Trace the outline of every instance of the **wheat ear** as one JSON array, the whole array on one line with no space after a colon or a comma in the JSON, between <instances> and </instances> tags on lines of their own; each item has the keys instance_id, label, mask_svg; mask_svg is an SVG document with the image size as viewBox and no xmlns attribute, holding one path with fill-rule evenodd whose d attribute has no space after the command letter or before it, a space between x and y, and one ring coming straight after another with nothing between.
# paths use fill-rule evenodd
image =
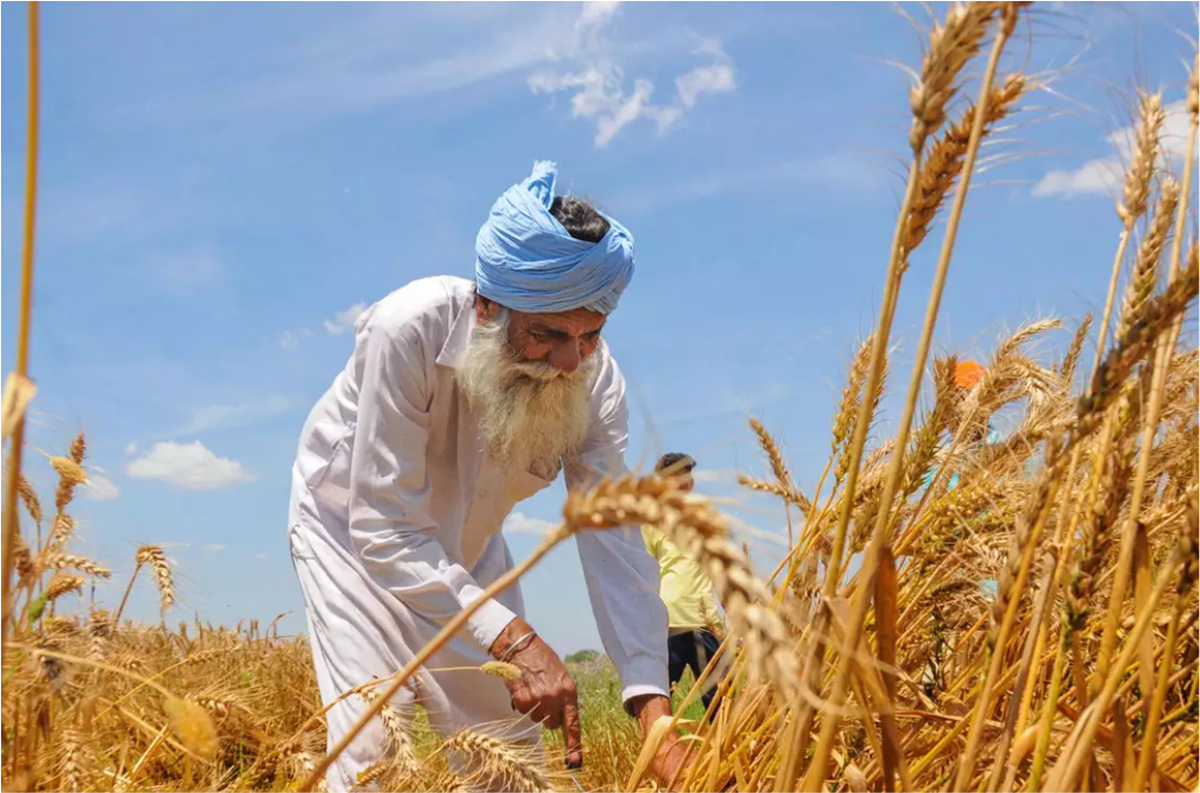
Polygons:
<instances>
[{"instance_id":1,"label":"wheat ear","mask_svg":"<svg viewBox=\"0 0 1200 793\"><path fill-rule=\"evenodd\" d=\"M138 565L150 565L160 597L162 611L165 613L175 601L176 595L172 574L169 563L161 547L156 545L143 545L138 549L135 559Z\"/></svg>"},{"instance_id":2,"label":"wheat ear","mask_svg":"<svg viewBox=\"0 0 1200 793\"><path fill-rule=\"evenodd\" d=\"M496 738L466 728L459 731L443 744L443 750L459 750L482 762L484 775L503 780L506 785L504 789L532 793L552 790L545 773L527 758L523 757L510 746Z\"/></svg>"},{"instance_id":3,"label":"wheat ear","mask_svg":"<svg viewBox=\"0 0 1200 793\"><path fill-rule=\"evenodd\" d=\"M869 583L879 565L880 557L887 542L888 515L903 471L903 453L916 404L955 240L984 128L991 91L1001 53L1016 24L1018 11L1016 3L1008 3L989 11L980 3L967 7L978 14L987 13L987 18L1002 9L1002 15L982 82L979 110L975 118L961 178L949 217L912 374L907 401L896 438L897 452L892 459L875 523L873 535L865 554L861 581ZM820 790L825 780L829 758L840 721L838 710L844 702L852 668L850 657L857 645L870 603L870 585L865 585L854 592L849 625L839 649L839 656L829 700L830 710L825 716L812 761L804 780L804 788L808 791ZM981 28L973 45L976 49L983 33ZM917 116L914 127L927 121Z\"/></svg>"}]
</instances>

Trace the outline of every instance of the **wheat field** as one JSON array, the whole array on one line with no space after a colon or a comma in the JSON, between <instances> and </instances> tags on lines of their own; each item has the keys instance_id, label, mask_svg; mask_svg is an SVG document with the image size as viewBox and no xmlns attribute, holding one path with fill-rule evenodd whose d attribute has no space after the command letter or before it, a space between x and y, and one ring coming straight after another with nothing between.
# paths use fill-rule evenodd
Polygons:
<instances>
[{"instance_id":1,"label":"wheat field","mask_svg":"<svg viewBox=\"0 0 1200 793\"><path fill-rule=\"evenodd\" d=\"M1200 627L1197 619L1200 366L1191 326L1198 285L1195 191L1198 61L1188 75L1189 139L1182 171L1171 172L1160 153L1165 115L1160 94L1144 91L1137 98L1137 134L1116 212L1094 224L1112 230L1114 258L1093 267L1109 286L1103 315L1071 325L1044 317L995 342L980 381L964 394L954 387L955 357L930 355L942 292L982 144L1008 126L1047 77L999 70L1019 26L1037 13L1028 3L982 2L953 6L927 32L911 95L906 189L896 222L878 319L850 362L831 426L828 462L813 490L800 492L768 427L750 422L773 478L741 477L747 492L781 500L797 538L778 570L757 570L718 505L655 476L618 478L568 496L558 528L490 593L520 577L558 543L578 532L654 522L705 566L725 607L730 635L699 681L675 693L676 719L655 726L684 731L693 756L676 788L687 791L1046 790L1195 790L1200 784ZM139 548L125 598L140 575L154 580L165 616L157 626L123 619L124 602L79 608L90 580L111 577L101 562L74 554L73 491L86 480L84 436L48 461L26 453L26 465L51 465L59 482L54 493L37 494L21 474L22 414L33 396L21 359L4 392L4 436L10 447L4 520L3 785L10 790L315 790L330 759L308 643L252 622L232 628L172 621L175 589L171 564L156 545ZM620 707L618 684L605 658L571 666L579 683L587 763L574 777L563 770L561 737L547 733L544 755L523 754L470 729L444 739L391 708L390 699L467 614L394 676L354 691L385 724L393 752L359 779L363 790L468 790L475 780L454 777L444 764L446 748L476 755L513 790L646 790L649 753ZM907 372L893 369L892 318L913 251L940 245L924 326ZM1001 411L1017 417L1015 429L999 443L981 442L991 418ZM889 384L905 401L881 438L879 400ZM1048 360L1038 342L1055 333L1071 340L1064 354ZM716 711L704 720L698 691L719 685ZM462 674L512 674L494 663Z\"/></svg>"}]
</instances>

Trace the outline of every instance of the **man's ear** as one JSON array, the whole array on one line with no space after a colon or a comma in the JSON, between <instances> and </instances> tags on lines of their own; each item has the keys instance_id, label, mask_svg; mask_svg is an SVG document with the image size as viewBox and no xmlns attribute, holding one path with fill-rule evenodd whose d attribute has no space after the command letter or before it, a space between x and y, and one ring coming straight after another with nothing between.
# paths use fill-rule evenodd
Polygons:
<instances>
[{"instance_id":1,"label":"man's ear","mask_svg":"<svg viewBox=\"0 0 1200 793\"><path fill-rule=\"evenodd\" d=\"M477 294L475 304L477 322L481 323L490 322L496 320L500 311L500 306L495 302L487 298Z\"/></svg>"}]
</instances>

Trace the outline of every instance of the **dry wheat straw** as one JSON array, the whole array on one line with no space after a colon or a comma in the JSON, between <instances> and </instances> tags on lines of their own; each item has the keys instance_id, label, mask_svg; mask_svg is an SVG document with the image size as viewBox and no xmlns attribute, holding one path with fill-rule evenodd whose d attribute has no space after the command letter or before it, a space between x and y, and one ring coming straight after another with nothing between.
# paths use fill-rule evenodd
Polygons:
<instances>
[{"instance_id":1,"label":"dry wheat straw","mask_svg":"<svg viewBox=\"0 0 1200 793\"><path fill-rule=\"evenodd\" d=\"M46 599L51 602L68 594L80 591L86 581L82 577L59 573L52 577L46 592Z\"/></svg>"},{"instance_id":2,"label":"dry wheat straw","mask_svg":"<svg viewBox=\"0 0 1200 793\"><path fill-rule=\"evenodd\" d=\"M1165 121L1165 113L1161 107L1161 94L1142 94L1140 98L1138 127L1135 136L1132 155L1123 190L1123 202L1117 204L1117 213L1122 222L1123 226L1112 268L1105 307L1099 327L1099 332L1093 369L1097 368L1103 355L1121 267L1129 239L1138 220L1146 211L1160 140L1161 129Z\"/></svg>"},{"instance_id":3,"label":"dry wheat straw","mask_svg":"<svg viewBox=\"0 0 1200 793\"><path fill-rule=\"evenodd\" d=\"M1154 173L1157 100L1143 100L1143 127L1119 210L1127 241L1141 214L1155 209L1138 248L1112 346L1103 343L1111 317L1106 310L1092 372L1078 398L1072 384L1089 325L1085 317L1060 361L1045 369L1023 345L1030 328L999 342L982 384L962 403L947 393L953 357L935 360L929 379L921 354L911 382L933 389L927 414L906 440L919 394L915 384L898 434L866 447L878 416L900 276L960 177L972 171L963 148L976 124L969 106L940 135L927 121L957 112L933 96L913 128L923 136L897 225L879 326L855 354L833 424L831 451L802 535L779 567L789 569L778 592L754 578L720 514L706 501L679 493L658 478L614 480L568 498L564 526L552 531L533 556L487 589L481 603L518 579L557 542L578 530L665 523L735 602L730 644L734 674L717 673L714 658L688 697L693 700L710 673L723 675L711 723L698 725L697 760L683 783L684 790L790 791L802 769L806 788L896 789L970 789L1196 789L1194 702L1200 685L1196 601L1198 378L1196 349L1176 349L1184 314L1196 298L1199 253L1185 238L1197 113L1195 69L1188 87L1191 135L1181 186ZM112 619L105 611L56 616L46 605L108 570L69 549L77 526L67 510L87 452L82 435L53 466L60 478L49 542L6 533L6 560L21 576L12 595L15 639L5 645L3 784L16 789L282 790L324 786L323 772L355 733L318 759L327 732L308 645L251 629L153 630ZM439 771L441 742L433 742L433 761L419 763L405 774L390 757L360 773L357 783L389 789L446 789L470 783ZM633 728L589 740L589 789L618 787L638 751ZM392 742L392 695L463 625L468 609L401 671L383 682L364 718L379 715ZM511 773L483 745L543 775L537 784L509 783L508 788L549 788L550 773L495 738L457 738L502 777ZM1114 545L1130 535L1136 560L1135 617L1123 620L1109 591L1121 574ZM793 502L799 498L783 455L767 433L756 429L777 481L743 480L743 484ZM971 50L964 19L998 13L994 4L952 9L929 52L942 57L950 39ZM981 449L960 441L1002 408L1022 412L1007 441ZM1105 619L1118 619L1111 663L1099 669L1091 656ZM849 556L869 536L877 557L851 576ZM34 523L41 524L41 504L28 481L15 487ZM1036 589L1025 585L1043 552L1060 552L1056 573L1043 566ZM924 67L929 92L958 86ZM939 474L914 505L907 502L934 464ZM842 645L836 666L823 667L826 641ZM977 591L983 577L998 581L991 603ZM917 677L925 665L936 666L928 694ZM993 116L1003 87L987 94L985 113ZM72 661L89 666L87 679L65 674ZM848 675L842 707L833 698L841 674ZM1165 289L1160 287L1163 258L1171 241ZM818 738L814 762L804 769L811 738ZM511 676L512 671L484 664L477 671ZM868 596L873 604L856 621L854 609ZM832 468L835 486L824 496L821 485ZM843 520L854 520L853 533L832 530ZM952 472L961 478L952 490L943 481ZM155 679L188 694L172 696ZM805 657L802 687L796 658Z\"/></svg>"},{"instance_id":4,"label":"dry wheat straw","mask_svg":"<svg viewBox=\"0 0 1200 793\"><path fill-rule=\"evenodd\" d=\"M767 608L773 599L765 585L750 572L749 562L742 551L729 540L728 522L707 500L673 489L669 482L653 477L642 479L626 478L604 481L585 493L571 493L564 511L567 522L581 529L600 529L643 524L656 525L684 553L697 560L714 584L727 616L731 632L745 638L747 655L752 671L770 682L786 695L795 688L798 669L784 623L779 614Z\"/></svg>"},{"instance_id":5,"label":"dry wheat straw","mask_svg":"<svg viewBox=\"0 0 1200 793\"><path fill-rule=\"evenodd\" d=\"M1016 23L1018 6L1011 3L989 9L985 3L977 3L963 11L964 16L981 15L978 28L964 36L964 50L976 50L984 32L982 22L1002 10L1002 15L981 87L981 109L975 117L961 177L949 218L915 362L907 400L896 438L897 449L903 449L906 444L953 248L979 146L983 136L989 98L1000 54ZM854 593L849 626L841 646L829 700L832 711L825 714L814 755L804 781L804 789L818 791L824 783L829 758L840 719L836 711L843 703L852 671L849 656L856 646L869 604L868 587L861 587ZM868 581L877 569L882 551L889 539L886 535L892 501L902 474L903 455L897 452L890 464L872 537L864 557L862 579ZM937 101L928 90L919 103L914 97L914 132L927 131L934 120L940 125L941 111L929 113ZM955 73L972 53L964 51L961 62L954 65L953 58L933 74L940 75L952 69ZM948 15L947 28L951 20L960 9L955 7ZM939 44L939 39L931 37L931 51Z\"/></svg>"},{"instance_id":6,"label":"dry wheat straw","mask_svg":"<svg viewBox=\"0 0 1200 793\"><path fill-rule=\"evenodd\" d=\"M388 737L386 751L393 757L394 765L402 774L417 775L420 767L409 731L405 719L391 702L385 702L380 708L379 713ZM361 696L370 704L375 704L380 695L376 691L368 689L362 692Z\"/></svg>"},{"instance_id":7,"label":"dry wheat straw","mask_svg":"<svg viewBox=\"0 0 1200 793\"><path fill-rule=\"evenodd\" d=\"M135 558L138 565L150 565L160 597L161 609L164 613L169 609L176 599L176 593L169 563L161 547L154 545L143 545L138 549Z\"/></svg>"},{"instance_id":8,"label":"dry wheat straw","mask_svg":"<svg viewBox=\"0 0 1200 793\"><path fill-rule=\"evenodd\" d=\"M535 793L552 789L546 774L531 758L526 757L513 746L491 736L467 728L459 731L442 745L446 751L461 751L478 761L482 768L481 775L498 781L508 790Z\"/></svg>"},{"instance_id":9,"label":"dry wheat straw","mask_svg":"<svg viewBox=\"0 0 1200 793\"><path fill-rule=\"evenodd\" d=\"M506 680L513 681L519 679L522 675L521 669L514 664L498 661L489 661L484 663L479 667L481 672L488 675L502 678Z\"/></svg>"}]
</instances>

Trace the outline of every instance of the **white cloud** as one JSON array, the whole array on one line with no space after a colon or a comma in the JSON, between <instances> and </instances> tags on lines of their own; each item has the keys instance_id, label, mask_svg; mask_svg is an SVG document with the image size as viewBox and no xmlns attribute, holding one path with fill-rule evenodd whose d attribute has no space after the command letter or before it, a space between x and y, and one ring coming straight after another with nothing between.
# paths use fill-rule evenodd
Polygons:
<instances>
[{"instance_id":1,"label":"white cloud","mask_svg":"<svg viewBox=\"0 0 1200 793\"><path fill-rule=\"evenodd\" d=\"M164 98L147 110L155 115L197 114L199 108L215 107L229 112L266 111L278 117L281 110L299 111L308 116L323 117L389 106L399 102L456 90L534 68L550 59L553 42L571 39L575 15L566 4L534 4L506 7L477 3L413 5L368 4L342 14L337 24L324 26L317 35L297 42L283 36L255 56L255 70L232 86L220 84L202 101Z\"/></svg>"},{"instance_id":2,"label":"white cloud","mask_svg":"<svg viewBox=\"0 0 1200 793\"><path fill-rule=\"evenodd\" d=\"M90 501L109 501L117 499L120 494L119 488L103 473L102 469L93 468L87 472L87 479L81 490L82 495Z\"/></svg>"},{"instance_id":3,"label":"white cloud","mask_svg":"<svg viewBox=\"0 0 1200 793\"><path fill-rule=\"evenodd\" d=\"M231 404L201 406L192 410L185 425L164 434L168 436L192 435L215 429L226 429L239 426L288 411L292 406L292 401L281 397L269 397L261 400Z\"/></svg>"},{"instance_id":4,"label":"white cloud","mask_svg":"<svg viewBox=\"0 0 1200 793\"><path fill-rule=\"evenodd\" d=\"M300 348L301 340L311 335L312 331L308 329L302 329L295 331L287 330L282 333L279 338L279 344L282 349L292 350Z\"/></svg>"},{"instance_id":5,"label":"white cloud","mask_svg":"<svg viewBox=\"0 0 1200 793\"><path fill-rule=\"evenodd\" d=\"M202 551L213 553L220 552L227 550L229 546L223 543L209 543L201 546Z\"/></svg>"},{"instance_id":6,"label":"white cloud","mask_svg":"<svg viewBox=\"0 0 1200 793\"><path fill-rule=\"evenodd\" d=\"M576 25L577 30L604 25L615 14L619 7L619 3L614 0L593 0L589 2L585 2L579 19Z\"/></svg>"},{"instance_id":7,"label":"white cloud","mask_svg":"<svg viewBox=\"0 0 1200 793\"><path fill-rule=\"evenodd\" d=\"M268 113L282 125L291 122L288 112L314 118L371 110L488 83L498 88L502 78L526 78L541 69L529 82L535 91L584 93L571 112L595 123L597 144L606 146L624 127L639 119L648 119L662 131L673 125L705 93L734 90L734 65L717 44L692 42L690 60L676 66L652 102L653 83L642 72L625 79L622 67L646 55L658 61L676 58L687 35L678 30L624 31L608 40L605 35L622 8L617 2L589 2L584 4L540 3L491 8L488 4L431 4L427 7L368 4L298 41L286 36L257 52L253 72L245 72L233 85L214 84L202 98L157 97L142 112L151 117L190 118L215 111L224 114Z\"/></svg>"},{"instance_id":8,"label":"white cloud","mask_svg":"<svg viewBox=\"0 0 1200 793\"><path fill-rule=\"evenodd\" d=\"M621 213L649 212L660 208L731 194L743 193L758 194L771 189L783 190L816 187L822 190L826 200L860 201L863 197L881 193L886 185L887 174L869 159L850 152L836 152L827 154L782 161L765 161L759 165L745 163L735 169L726 169L667 184L644 184L631 186L630 191L613 196L607 203Z\"/></svg>"},{"instance_id":9,"label":"white cloud","mask_svg":"<svg viewBox=\"0 0 1200 793\"><path fill-rule=\"evenodd\" d=\"M675 80L679 98L685 108L692 108L695 104L698 96L703 93L730 92L736 89L733 70L730 65L722 63L697 68Z\"/></svg>"},{"instance_id":10,"label":"white cloud","mask_svg":"<svg viewBox=\"0 0 1200 793\"><path fill-rule=\"evenodd\" d=\"M514 512L509 515L504 522L502 530L509 534L522 534L542 536L555 527L555 524L545 520L528 516L520 512Z\"/></svg>"},{"instance_id":11,"label":"white cloud","mask_svg":"<svg viewBox=\"0 0 1200 793\"><path fill-rule=\"evenodd\" d=\"M367 307L364 302L357 302L346 309L335 313L332 319L324 320L323 324L327 332L332 335L337 335L349 330L353 330L355 322L359 316Z\"/></svg>"},{"instance_id":12,"label":"white cloud","mask_svg":"<svg viewBox=\"0 0 1200 793\"><path fill-rule=\"evenodd\" d=\"M136 441L132 441L126 446L125 450L126 454L132 456L137 453L138 445Z\"/></svg>"},{"instance_id":13,"label":"white cloud","mask_svg":"<svg viewBox=\"0 0 1200 793\"><path fill-rule=\"evenodd\" d=\"M1076 171L1056 170L1048 173L1032 188L1032 195L1036 197L1046 197L1058 195L1067 198L1087 194L1097 194L1115 197L1123 182L1123 173L1121 164L1114 158L1097 158L1086 163Z\"/></svg>"},{"instance_id":14,"label":"white cloud","mask_svg":"<svg viewBox=\"0 0 1200 793\"><path fill-rule=\"evenodd\" d=\"M256 481L256 477L248 471L238 462L218 456L197 440L189 444L170 442L158 442L147 452L125 466L126 473L131 477L169 482L188 490L211 490L221 488L235 483Z\"/></svg>"},{"instance_id":15,"label":"white cloud","mask_svg":"<svg viewBox=\"0 0 1200 793\"><path fill-rule=\"evenodd\" d=\"M195 289L213 284L222 279L226 268L214 251L203 248L172 253L152 258L152 264L158 276L167 286L176 291L185 293Z\"/></svg>"},{"instance_id":16,"label":"white cloud","mask_svg":"<svg viewBox=\"0 0 1200 793\"><path fill-rule=\"evenodd\" d=\"M1076 170L1055 170L1048 173L1031 189L1034 197L1060 196L1064 198L1094 194L1116 199L1122 190L1125 172L1133 150L1136 133L1136 124L1116 131L1107 137L1107 144L1112 150L1112 154L1090 160ZM1164 165L1177 169L1185 158L1188 137L1189 120L1184 101L1165 106L1166 120L1162 129L1161 142Z\"/></svg>"},{"instance_id":17,"label":"white cloud","mask_svg":"<svg viewBox=\"0 0 1200 793\"><path fill-rule=\"evenodd\" d=\"M562 91L571 91L571 117L593 119L596 125L595 145L604 148L628 125L640 119L654 121L660 133L665 131L696 105L699 96L705 93L731 92L737 87L732 61L715 39L699 39L692 53L708 57L713 63L697 67L675 79L676 93L667 104L655 104L651 100L655 85L645 77L635 77L631 93L626 93L624 72L616 61L616 49L602 34L617 12L617 3L586 3L576 25L576 38L565 58L579 68L565 71L548 68L529 76L528 83L532 92L552 94Z\"/></svg>"},{"instance_id":18,"label":"white cloud","mask_svg":"<svg viewBox=\"0 0 1200 793\"><path fill-rule=\"evenodd\" d=\"M253 554L253 558L257 560L264 561L268 560L269 558L268 554L261 552Z\"/></svg>"}]
</instances>

